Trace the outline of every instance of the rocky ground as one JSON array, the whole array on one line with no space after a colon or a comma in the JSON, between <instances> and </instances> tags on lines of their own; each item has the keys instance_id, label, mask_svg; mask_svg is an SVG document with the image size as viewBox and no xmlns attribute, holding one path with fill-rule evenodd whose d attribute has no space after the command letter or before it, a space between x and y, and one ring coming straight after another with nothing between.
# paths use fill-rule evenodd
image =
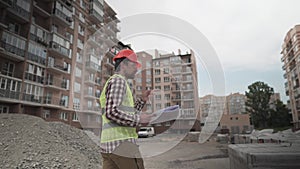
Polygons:
<instances>
[{"instance_id":1,"label":"rocky ground","mask_svg":"<svg viewBox=\"0 0 300 169\"><path fill-rule=\"evenodd\" d=\"M46 122L40 118L27 115L17 114L0 114L0 167L5 169L14 168L24 169L29 168L44 168L42 169L51 168L55 169L64 168L71 168L69 169L82 168L87 169L100 168L101 160L101 156L99 152L99 147L88 137L84 131L75 128L59 122Z\"/></svg>"},{"instance_id":2,"label":"rocky ground","mask_svg":"<svg viewBox=\"0 0 300 169\"><path fill-rule=\"evenodd\" d=\"M46 122L42 119L37 117L21 114L0 114L0 168L7 169L35 169L58 169L62 168L79 169L88 169L101 168L101 156L98 145L95 142L96 137L92 137L91 133L87 133L83 131L60 122ZM147 169L159 169L176 168L199 169L203 168L210 169L229 169L229 160L226 153L227 145L221 145L212 140L204 144L192 142L183 141L170 150L159 155L145 158L145 165ZM141 147L150 148L151 145L159 149L161 148L155 146L164 146L164 144L156 144L157 142L162 143L169 143L170 139L166 140L156 135L152 140L146 138L140 141Z\"/></svg>"}]
</instances>

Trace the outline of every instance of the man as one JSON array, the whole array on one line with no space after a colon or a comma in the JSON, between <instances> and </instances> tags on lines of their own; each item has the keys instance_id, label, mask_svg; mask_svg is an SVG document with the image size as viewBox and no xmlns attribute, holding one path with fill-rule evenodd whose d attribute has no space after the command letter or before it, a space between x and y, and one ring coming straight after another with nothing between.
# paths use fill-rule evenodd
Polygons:
<instances>
[{"instance_id":1,"label":"man","mask_svg":"<svg viewBox=\"0 0 300 169\"><path fill-rule=\"evenodd\" d=\"M100 97L100 102L102 109L102 123L101 142L100 146L103 159L103 169L143 169L144 165L138 148L136 144L137 137L136 128L140 123L147 123L151 120L151 115L143 114L138 114L145 104L151 91L146 91L141 98L138 98L134 103L132 93L126 79L133 79L137 72L137 68L141 68L141 64L137 60L137 55L132 50L126 49L122 49L113 59L115 66L115 74L108 79L104 87Z\"/></svg>"}]
</instances>

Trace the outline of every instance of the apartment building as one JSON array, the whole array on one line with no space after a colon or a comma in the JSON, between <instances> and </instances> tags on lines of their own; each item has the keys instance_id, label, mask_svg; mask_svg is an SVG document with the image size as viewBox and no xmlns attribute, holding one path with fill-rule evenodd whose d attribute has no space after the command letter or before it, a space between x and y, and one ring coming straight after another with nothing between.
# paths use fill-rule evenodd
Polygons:
<instances>
[{"instance_id":1,"label":"apartment building","mask_svg":"<svg viewBox=\"0 0 300 169\"><path fill-rule=\"evenodd\" d=\"M187 131L192 130L200 130L199 102L198 97L197 73L196 60L193 51L190 51L190 53L184 54L179 53L177 56L173 53L169 54L160 54L156 50L154 58L152 61L153 89L160 91L155 93L152 103L153 112L169 106L174 105L180 105L180 115L178 119L164 123L160 123L155 125L158 131L162 132L167 129L172 125L171 130L178 133Z\"/></svg>"},{"instance_id":2,"label":"apartment building","mask_svg":"<svg viewBox=\"0 0 300 169\"><path fill-rule=\"evenodd\" d=\"M109 74L112 74L113 67L111 57L118 50L107 50L116 45L118 28L116 14L110 6L102 0L7 0L0 0L0 34L1 38L0 53L0 113L22 113L29 114L41 117L49 121L61 121L80 128L85 128L93 130L95 126L99 126L100 115L98 99L103 83Z\"/></svg>"},{"instance_id":3,"label":"apartment building","mask_svg":"<svg viewBox=\"0 0 300 169\"><path fill-rule=\"evenodd\" d=\"M233 93L227 96L226 97L226 104L224 112L224 114L245 114L246 112L246 108L245 104L246 100L246 96L243 94L237 93Z\"/></svg>"},{"instance_id":4,"label":"apartment building","mask_svg":"<svg viewBox=\"0 0 300 169\"><path fill-rule=\"evenodd\" d=\"M228 130L231 134L235 134L244 133L247 131L251 130L252 128L250 124L250 118L249 114L246 113L245 105L246 99L245 95L238 93L234 93L227 96L221 96L207 95L205 96L200 98L201 116L201 121L202 125L207 125L207 121L212 113L216 120L220 120L216 123L219 123L219 129L224 129Z\"/></svg>"},{"instance_id":5,"label":"apartment building","mask_svg":"<svg viewBox=\"0 0 300 169\"><path fill-rule=\"evenodd\" d=\"M300 25L295 25L294 27L289 30L284 38L284 42L283 40L281 55L282 53L281 61L283 62L283 66L282 67L285 72L284 75L285 80L286 78L285 87L286 95L289 96L288 106L292 113L293 122L292 120L294 130L299 130L300 128L300 84L299 80L300 64Z\"/></svg>"}]
</instances>

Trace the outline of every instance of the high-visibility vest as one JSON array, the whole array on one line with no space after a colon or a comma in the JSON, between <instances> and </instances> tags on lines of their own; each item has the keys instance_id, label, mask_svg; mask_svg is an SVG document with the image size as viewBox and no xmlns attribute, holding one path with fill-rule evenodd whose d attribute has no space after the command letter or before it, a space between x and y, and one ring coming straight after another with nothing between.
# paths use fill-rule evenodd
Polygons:
<instances>
[{"instance_id":1,"label":"high-visibility vest","mask_svg":"<svg viewBox=\"0 0 300 169\"><path fill-rule=\"evenodd\" d=\"M122 126L106 118L105 110L106 102L106 98L105 94L108 82L113 78L119 77L125 79L120 75L115 74L107 80L100 97L100 104L102 108L102 126L101 139L101 143L112 142L112 141L123 140L133 138L138 138L135 127L132 127ZM121 105L117 108L119 109L126 113L133 114L135 114L134 103L132 93L129 86L126 81L126 95L123 97Z\"/></svg>"}]
</instances>

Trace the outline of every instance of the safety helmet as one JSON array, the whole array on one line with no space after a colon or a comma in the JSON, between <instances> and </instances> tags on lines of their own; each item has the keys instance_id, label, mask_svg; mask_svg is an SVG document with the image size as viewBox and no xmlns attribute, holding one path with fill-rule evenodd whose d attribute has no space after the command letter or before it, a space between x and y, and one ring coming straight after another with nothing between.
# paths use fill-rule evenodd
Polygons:
<instances>
[{"instance_id":1,"label":"safety helmet","mask_svg":"<svg viewBox=\"0 0 300 169\"><path fill-rule=\"evenodd\" d=\"M125 57L126 58L135 63L136 63L137 67L139 68L141 67L141 63L138 62L137 57L137 56L132 50L128 49L124 49L120 51L113 57L113 61L115 61L117 59Z\"/></svg>"}]
</instances>

